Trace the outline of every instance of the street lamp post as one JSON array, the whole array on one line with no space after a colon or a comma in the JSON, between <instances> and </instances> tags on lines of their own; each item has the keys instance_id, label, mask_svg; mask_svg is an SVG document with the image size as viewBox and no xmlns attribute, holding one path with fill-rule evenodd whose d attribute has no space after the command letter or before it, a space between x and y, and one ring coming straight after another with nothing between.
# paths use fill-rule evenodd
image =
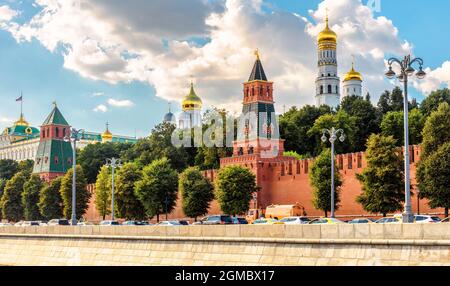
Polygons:
<instances>
[{"instance_id":1,"label":"street lamp post","mask_svg":"<svg viewBox=\"0 0 450 286\"><path fill-rule=\"evenodd\" d=\"M330 129L323 129L323 134L322 138L321 138L324 143L327 141L327 133L330 137L329 140L331 144L331 217L334 218L335 216L335 184L334 180L335 174L335 156L334 143L338 138L339 133L340 135L339 139L342 143L345 139L345 135L343 130L341 129L336 129L333 127Z\"/></svg>"},{"instance_id":2,"label":"street lamp post","mask_svg":"<svg viewBox=\"0 0 450 286\"><path fill-rule=\"evenodd\" d=\"M114 220L114 212L115 208L114 201L115 182L115 169L120 167L122 166L121 161L121 159L117 159L113 157L114 158L108 159L106 161L106 166L111 167L112 169L112 188L111 207L111 220Z\"/></svg>"},{"instance_id":3,"label":"street lamp post","mask_svg":"<svg viewBox=\"0 0 450 286\"><path fill-rule=\"evenodd\" d=\"M418 79L422 79L427 75L423 70L423 60L420 58L411 59L410 54L402 60L395 58L390 58L388 61L389 69L385 75L390 79L394 78L396 75L391 66L396 62L400 67L400 73L397 77L404 85L404 161L405 183L405 202L403 216L403 223L412 223L414 219L412 212L411 203L410 178L409 145L409 129L408 114L409 110L408 93L408 77L414 75L415 72ZM416 62L419 66L419 71L417 71L411 66Z\"/></svg>"},{"instance_id":4,"label":"street lamp post","mask_svg":"<svg viewBox=\"0 0 450 286\"><path fill-rule=\"evenodd\" d=\"M77 225L76 210L76 143L82 139L79 135L84 133L84 129L78 129L72 128L69 132L71 133L69 134L64 137L64 141L67 142L73 142L73 146L72 161L73 165L72 190L72 208L71 221L72 225Z\"/></svg>"}]
</instances>

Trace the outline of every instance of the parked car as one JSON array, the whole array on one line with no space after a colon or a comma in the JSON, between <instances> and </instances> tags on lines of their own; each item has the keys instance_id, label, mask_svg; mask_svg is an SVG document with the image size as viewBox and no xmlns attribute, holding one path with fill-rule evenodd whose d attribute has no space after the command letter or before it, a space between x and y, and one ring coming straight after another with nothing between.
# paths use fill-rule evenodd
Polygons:
<instances>
[{"instance_id":1,"label":"parked car","mask_svg":"<svg viewBox=\"0 0 450 286\"><path fill-rule=\"evenodd\" d=\"M157 226L181 226L183 225L179 222L177 221L163 221L159 223L158 222Z\"/></svg>"},{"instance_id":2,"label":"parked car","mask_svg":"<svg viewBox=\"0 0 450 286\"><path fill-rule=\"evenodd\" d=\"M414 218L414 222L417 223L438 223L442 220L440 218L436 216L422 215L415 215Z\"/></svg>"},{"instance_id":3,"label":"parked car","mask_svg":"<svg viewBox=\"0 0 450 286\"><path fill-rule=\"evenodd\" d=\"M209 216L201 220L201 224L210 225L218 225L233 224L233 222L231 216L227 215L211 215L213 216Z\"/></svg>"},{"instance_id":4,"label":"parked car","mask_svg":"<svg viewBox=\"0 0 450 286\"><path fill-rule=\"evenodd\" d=\"M0 227L5 226L12 226L12 224L10 223L0 223Z\"/></svg>"},{"instance_id":5,"label":"parked car","mask_svg":"<svg viewBox=\"0 0 450 286\"><path fill-rule=\"evenodd\" d=\"M83 222L79 222L78 221L77 226L91 226L95 225L94 223L85 221L81 221Z\"/></svg>"},{"instance_id":6,"label":"parked car","mask_svg":"<svg viewBox=\"0 0 450 286\"><path fill-rule=\"evenodd\" d=\"M344 223L344 222L335 218L317 218L319 219L315 219L309 222L309 224L340 224Z\"/></svg>"},{"instance_id":7,"label":"parked car","mask_svg":"<svg viewBox=\"0 0 450 286\"><path fill-rule=\"evenodd\" d=\"M37 221L24 221L20 226L24 227L33 226L40 226L40 223Z\"/></svg>"},{"instance_id":8,"label":"parked car","mask_svg":"<svg viewBox=\"0 0 450 286\"><path fill-rule=\"evenodd\" d=\"M178 221L181 225L185 225L186 226L190 225L189 221L185 220L178 220Z\"/></svg>"},{"instance_id":9,"label":"parked car","mask_svg":"<svg viewBox=\"0 0 450 286\"><path fill-rule=\"evenodd\" d=\"M25 221L20 221L18 222L17 222L13 225L17 227L18 227L22 225L24 222Z\"/></svg>"},{"instance_id":10,"label":"parked car","mask_svg":"<svg viewBox=\"0 0 450 286\"><path fill-rule=\"evenodd\" d=\"M439 222L442 223L449 223L450 221L450 217L448 217L443 219Z\"/></svg>"},{"instance_id":11,"label":"parked car","mask_svg":"<svg viewBox=\"0 0 450 286\"><path fill-rule=\"evenodd\" d=\"M148 222L139 221L131 220L130 221L126 221L122 223L122 225L127 226L141 226L148 225Z\"/></svg>"},{"instance_id":12,"label":"parked car","mask_svg":"<svg viewBox=\"0 0 450 286\"><path fill-rule=\"evenodd\" d=\"M50 226L56 226L58 225L63 226L61 225L66 226L70 225L69 220L65 219L53 219L49 221L48 221L47 225Z\"/></svg>"},{"instance_id":13,"label":"parked car","mask_svg":"<svg viewBox=\"0 0 450 286\"><path fill-rule=\"evenodd\" d=\"M256 220L255 221L254 219L253 224L258 225L270 225L279 224L283 224L285 223L272 218L261 218Z\"/></svg>"},{"instance_id":14,"label":"parked car","mask_svg":"<svg viewBox=\"0 0 450 286\"><path fill-rule=\"evenodd\" d=\"M111 220L103 220L105 221L101 221L99 225L104 226L117 226L121 224L119 222L114 220L115 221Z\"/></svg>"},{"instance_id":15,"label":"parked car","mask_svg":"<svg viewBox=\"0 0 450 286\"><path fill-rule=\"evenodd\" d=\"M393 217L388 217L382 218L376 221L376 223L402 223L402 218L397 216Z\"/></svg>"},{"instance_id":16,"label":"parked car","mask_svg":"<svg viewBox=\"0 0 450 286\"><path fill-rule=\"evenodd\" d=\"M346 223L353 224L363 224L374 223L375 221L375 220L368 218L358 218L351 220Z\"/></svg>"},{"instance_id":17,"label":"parked car","mask_svg":"<svg viewBox=\"0 0 450 286\"><path fill-rule=\"evenodd\" d=\"M233 224L248 224L248 222L245 218L239 217L232 217L232 220Z\"/></svg>"},{"instance_id":18,"label":"parked car","mask_svg":"<svg viewBox=\"0 0 450 286\"><path fill-rule=\"evenodd\" d=\"M285 224L291 225L292 224L308 224L310 221L310 219L306 217L300 216L289 216L291 217L286 217L280 220L282 222Z\"/></svg>"}]
</instances>

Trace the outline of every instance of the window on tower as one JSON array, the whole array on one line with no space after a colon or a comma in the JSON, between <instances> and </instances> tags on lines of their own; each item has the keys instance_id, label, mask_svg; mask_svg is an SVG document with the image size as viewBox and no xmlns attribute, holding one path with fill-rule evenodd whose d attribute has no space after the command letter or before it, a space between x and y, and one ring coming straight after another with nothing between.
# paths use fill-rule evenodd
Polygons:
<instances>
[{"instance_id":1,"label":"window on tower","mask_svg":"<svg viewBox=\"0 0 450 286\"><path fill-rule=\"evenodd\" d=\"M320 86L320 94L323 94L324 90L324 87L322 86Z\"/></svg>"},{"instance_id":2,"label":"window on tower","mask_svg":"<svg viewBox=\"0 0 450 286\"><path fill-rule=\"evenodd\" d=\"M332 93L332 86L330 85L328 85L328 92L329 94Z\"/></svg>"}]
</instances>

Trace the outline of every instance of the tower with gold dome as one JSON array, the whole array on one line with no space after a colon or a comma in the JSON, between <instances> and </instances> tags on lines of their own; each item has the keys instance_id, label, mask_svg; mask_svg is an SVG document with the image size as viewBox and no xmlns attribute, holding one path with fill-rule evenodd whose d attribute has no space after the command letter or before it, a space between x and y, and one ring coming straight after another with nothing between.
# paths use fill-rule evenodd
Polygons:
<instances>
[{"instance_id":1,"label":"tower with gold dome","mask_svg":"<svg viewBox=\"0 0 450 286\"><path fill-rule=\"evenodd\" d=\"M202 127L201 109L202 111L202 101L200 97L198 97L195 91L193 82L191 82L190 90L189 94L185 96L182 102L182 112L180 116L179 121L178 127L182 129L198 127Z\"/></svg>"},{"instance_id":2,"label":"tower with gold dome","mask_svg":"<svg viewBox=\"0 0 450 286\"><path fill-rule=\"evenodd\" d=\"M318 75L316 81L316 106L327 105L333 108L337 108L340 103L340 79L337 72L337 36L335 32L329 28L328 14L326 18L325 28L319 34L317 39L318 43Z\"/></svg>"},{"instance_id":3,"label":"tower with gold dome","mask_svg":"<svg viewBox=\"0 0 450 286\"><path fill-rule=\"evenodd\" d=\"M354 66L354 62L353 60L351 71L347 72L343 81L343 97L355 95L358 96L362 96L362 85L363 79L361 74L355 70Z\"/></svg>"}]
</instances>

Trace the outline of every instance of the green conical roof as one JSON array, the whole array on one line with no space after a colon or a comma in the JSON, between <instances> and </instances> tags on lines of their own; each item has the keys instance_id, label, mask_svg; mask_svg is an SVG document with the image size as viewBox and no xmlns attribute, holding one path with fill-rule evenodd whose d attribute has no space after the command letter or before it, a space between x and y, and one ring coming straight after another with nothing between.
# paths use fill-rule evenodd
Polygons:
<instances>
[{"instance_id":1,"label":"green conical roof","mask_svg":"<svg viewBox=\"0 0 450 286\"><path fill-rule=\"evenodd\" d=\"M56 104L54 104L54 107L52 111L48 116L42 125L64 125L69 126L68 122L67 122L58 108Z\"/></svg>"}]
</instances>

